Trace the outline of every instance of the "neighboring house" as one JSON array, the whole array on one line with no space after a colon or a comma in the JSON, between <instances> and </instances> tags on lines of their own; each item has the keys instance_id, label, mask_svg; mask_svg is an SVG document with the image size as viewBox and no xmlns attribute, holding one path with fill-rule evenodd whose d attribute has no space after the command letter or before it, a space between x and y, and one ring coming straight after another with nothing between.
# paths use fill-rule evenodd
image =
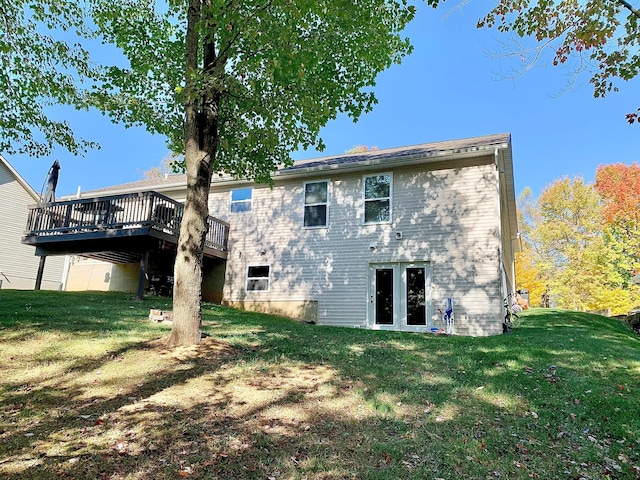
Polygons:
<instances>
[{"instance_id":1,"label":"neighboring house","mask_svg":"<svg viewBox=\"0 0 640 480\"><path fill-rule=\"evenodd\" d=\"M25 230L27 215L27 205L37 203L40 197L8 162L1 154L0 157L0 289L34 289L40 259L36 256L33 248L20 242ZM41 289L57 290L61 289L63 284L63 274L65 258L61 257L52 257L46 260Z\"/></svg>"},{"instance_id":2,"label":"neighboring house","mask_svg":"<svg viewBox=\"0 0 640 480\"><path fill-rule=\"evenodd\" d=\"M502 333L503 298L514 289L514 252L519 249L510 134L501 134L308 160L273 173L273 187L218 176L212 180L209 203L210 215L230 223L229 248L221 299L226 304L259 311L279 313L325 325L424 332L443 326L440 310L444 309L449 297L453 300L456 335L490 335ZM173 175L154 180L147 180L89 192L85 196L111 195L153 190L180 202L185 200L185 176ZM69 282L75 274L72 267Z\"/></svg>"}]
</instances>

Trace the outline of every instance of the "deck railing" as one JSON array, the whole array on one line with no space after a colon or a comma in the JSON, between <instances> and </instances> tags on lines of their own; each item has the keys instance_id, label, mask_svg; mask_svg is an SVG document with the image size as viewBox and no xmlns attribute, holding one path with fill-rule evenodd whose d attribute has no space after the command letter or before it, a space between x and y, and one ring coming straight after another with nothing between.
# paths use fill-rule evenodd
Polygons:
<instances>
[{"instance_id":1,"label":"deck railing","mask_svg":"<svg viewBox=\"0 0 640 480\"><path fill-rule=\"evenodd\" d=\"M47 236L89 232L110 229L120 229L146 227L172 235L178 238L184 209L183 204L156 192L148 191L138 193L90 198L85 198L47 203L30 206L27 227L25 235ZM228 247L229 223L208 216L208 231L204 246L227 252Z\"/></svg>"}]
</instances>

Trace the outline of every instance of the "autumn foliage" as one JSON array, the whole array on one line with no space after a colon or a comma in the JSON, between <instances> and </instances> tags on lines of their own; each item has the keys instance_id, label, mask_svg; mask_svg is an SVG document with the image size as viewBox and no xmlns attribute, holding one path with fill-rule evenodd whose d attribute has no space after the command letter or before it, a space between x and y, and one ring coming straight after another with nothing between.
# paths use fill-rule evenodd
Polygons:
<instances>
[{"instance_id":1,"label":"autumn foliage","mask_svg":"<svg viewBox=\"0 0 640 480\"><path fill-rule=\"evenodd\" d=\"M565 178L557 180L546 188L537 199L532 200L529 193L520 198L521 222L525 250L516 257L517 287L530 290L532 306L539 305L541 295L548 296L553 306L578 310L609 310L614 314L622 314L640 306L640 286L631 281L640 271L640 164L627 165L619 163L598 166L595 183L585 183L582 178Z\"/></svg>"},{"instance_id":2,"label":"autumn foliage","mask_svg":"<svg viewBox=\"0 0 640 480\"><path fill-rule=\"evenodd\" d=\"M603 199L605 203L603 214L605 219L608 223L615 223L621 221L625 222L632 221L636 222L640 221L640 164L634 162L631 166L620 163L608 165L600 165L596 172L596 189Z\"/></svg>"}]
</instances>

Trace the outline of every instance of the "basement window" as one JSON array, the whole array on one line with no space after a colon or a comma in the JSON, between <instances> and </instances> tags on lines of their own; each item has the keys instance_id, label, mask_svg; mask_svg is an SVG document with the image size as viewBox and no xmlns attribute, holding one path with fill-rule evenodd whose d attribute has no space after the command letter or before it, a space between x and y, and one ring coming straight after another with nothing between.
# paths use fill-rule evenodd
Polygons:
<instances>
[{"instance_id":1,"label":"basement window","mask_svg":"<svg viewBox=\"0 0 640 480\"><path fill-rule=\"evenodd\" d=\"M248 266L247 272L246 291L261 291L268 292L270 284L270 265L255 265L251 266Z\"/></svg>"}]
</instances>

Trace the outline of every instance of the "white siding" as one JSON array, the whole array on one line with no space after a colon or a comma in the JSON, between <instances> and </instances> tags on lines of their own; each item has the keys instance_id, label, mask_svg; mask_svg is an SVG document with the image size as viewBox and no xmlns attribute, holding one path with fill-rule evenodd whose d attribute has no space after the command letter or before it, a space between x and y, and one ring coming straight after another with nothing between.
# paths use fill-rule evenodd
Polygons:
<instances>
[{"instance_id":1,"label":"white siding","mask_svg":"<svg viewBox=\"0 0 640 480\"><path fill-rule=\"evenodd\" d=\"M230 248L224 292L224 299L232 302L313 300L318 302L318 321L323 324L365 327L367 319L369 263L422 261L431 262L432 303L428 316L436 323L435 308L444 306L447 296L454 299L457 333L471 335L497 334L501 332L500 310L501 306L499 253L500 241L498 192L493 157L485 157L484 163L430 171L425 166L393 170L392 223L377 225L363 225L363 173L323 175L318 179L329 179L329 226L324 229L303 229L303 184L308 178L275 182L275 187L255 186L252 212L230 214L228 189L211 190L210 214L231 223ZM270 292L246 292L245 287L247 265L271 264ZM382 166L380 171L370 170L367 175L390 171ZM396 232L402 232L402 239L396 239Z\"/></svg>"},{"instance_id":2,"label":"white siding","mask_svg":"<svg viewBox=\"0 0 640 480\"><path fill-rule=\"evenodd\" d=\"M33 198L3 161L0 160L0 273L1 289L30 289L34 288L40 258L35 256L35 247L23 245L21 241L27 222L28 212L27 205L35 203ZM43 276L42 289L60 289L64 264L64 257L47 257Z\"/></svg>"}]
</instances>

